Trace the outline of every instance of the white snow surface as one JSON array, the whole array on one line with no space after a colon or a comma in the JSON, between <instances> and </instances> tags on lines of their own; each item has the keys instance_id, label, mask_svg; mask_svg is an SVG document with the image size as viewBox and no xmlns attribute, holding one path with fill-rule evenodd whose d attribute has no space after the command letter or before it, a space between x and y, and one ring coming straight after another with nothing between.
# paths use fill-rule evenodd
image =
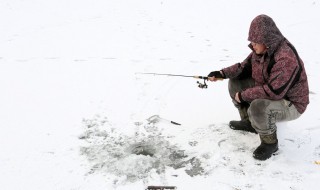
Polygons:
<instances>
[{"instance_id":1,"label":"white snow surface","mask_svg":"<svg viewBox=\"0 0 320 190\"><path fill-rule=\"evenodd\" d=\"M55 189L68 190L143 190L149 185L165 185L176 186L178 190L204 189L221 190L311 190L318 189L320 184L320 151L319 81L320 3L315 0L271 0L267 1L253 0L129 0L93 0L1 0L0 5L0 151L0 190L51 190ZM294 44L305 64L309 80L310 102L306 112L297 120L278 124L279 150L276 155L265 161L256 161L251 154L260 143L258 135L231 130L226 124L231 120L240 118L230 99L227 90L227 80L207 84L209 89L199 89L194 78L141 75L136 72L149 72L205 76L210 72L244 60L249 53L247 37L251 19L260 14L267 14L273 18L284 35ZM148 122L147 118L157 114L162 118L157 122ZM174 121L182 125L174 125L167 121Z\"/></svg>"}]
</instances>

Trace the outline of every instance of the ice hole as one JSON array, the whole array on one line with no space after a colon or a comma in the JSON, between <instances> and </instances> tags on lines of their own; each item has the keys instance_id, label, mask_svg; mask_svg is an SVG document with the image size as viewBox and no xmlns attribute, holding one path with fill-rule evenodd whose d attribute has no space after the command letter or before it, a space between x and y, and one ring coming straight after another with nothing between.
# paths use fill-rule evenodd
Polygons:
<instances>
[{"instance_id":1,"label":"ice hole","mask_svg":"<svg viewBox=\"0 0 320 190\"><path fill-rule=\"evenodd\" d=\"M131 147L131 152L132 154L141 155L153 157L155 155L156 151L156 150L153 146L144 144L136 144Z\"/></svg>"}]
</instances>

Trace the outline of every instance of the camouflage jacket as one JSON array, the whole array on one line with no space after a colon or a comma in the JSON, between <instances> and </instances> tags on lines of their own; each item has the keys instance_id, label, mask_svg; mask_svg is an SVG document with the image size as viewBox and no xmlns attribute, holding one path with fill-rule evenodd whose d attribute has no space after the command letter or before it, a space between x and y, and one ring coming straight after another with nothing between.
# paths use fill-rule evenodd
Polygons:
<instances>
[{"instance_id":1,"label":"camouflage jacket","mask_svg":"<svg viewBox=\"0 0 320 190\"><path fill-rule=\"evenodd\" d=\"M276 100L287 99L294 105L301 114L305 111L307 106L309 103L309 93L308 82L304 64L293 45L283 36L271 18L265 15L258 15L252 22L250 27L248 40L252 42L263 44L269 49L262 55L258 55L253 50L243 62L235 64L222 70L226 78L231 78L252 77L255 82L255 86L240 92L240 97L241 101L251 102L256 99L265 99ZM248 46L252 49L251 45Z\"/></svg>"}]
</instances>

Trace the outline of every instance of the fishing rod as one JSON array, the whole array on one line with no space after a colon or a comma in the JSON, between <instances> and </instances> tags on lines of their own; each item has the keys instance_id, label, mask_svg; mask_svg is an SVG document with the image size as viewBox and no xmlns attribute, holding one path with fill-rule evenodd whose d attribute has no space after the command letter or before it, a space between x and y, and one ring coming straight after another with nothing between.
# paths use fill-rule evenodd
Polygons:
<instances>
[{"instance_id":1,"label":"fishing rod","mask_svg":"<svg viewBox=\"0 0 320 190\"><path fill-rule=\"evenodd\" d=\"M192 76L188 75L172 74L156 73L143 72L139 72L135 74L151 75L160 75L165 76L180 77L186 77L190 78L203 79L203 83L202 83L198 81L197 80L198 87L202 89L205 89L209 86L206 83L207 80L209 80L208 77L202 76Z\"/></svg>"}]
</instances>

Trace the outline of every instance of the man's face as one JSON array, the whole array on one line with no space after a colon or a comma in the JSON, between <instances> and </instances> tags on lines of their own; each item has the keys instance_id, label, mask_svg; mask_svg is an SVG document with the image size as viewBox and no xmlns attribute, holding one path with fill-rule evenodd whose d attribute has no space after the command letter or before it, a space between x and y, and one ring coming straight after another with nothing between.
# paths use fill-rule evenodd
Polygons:
<instances>
[{"instance_id":1,"label":"man's face","mask_svg":"<svg viewBox=\"0 0 320 190\"><path fill-rule=\"evenodd\" d=\"M253 48L257 55L258 54L264 54L267 48L266 47L264 44L260 44L252 42L251 43L251 44Z\"/></svg>"}]
</instances>

